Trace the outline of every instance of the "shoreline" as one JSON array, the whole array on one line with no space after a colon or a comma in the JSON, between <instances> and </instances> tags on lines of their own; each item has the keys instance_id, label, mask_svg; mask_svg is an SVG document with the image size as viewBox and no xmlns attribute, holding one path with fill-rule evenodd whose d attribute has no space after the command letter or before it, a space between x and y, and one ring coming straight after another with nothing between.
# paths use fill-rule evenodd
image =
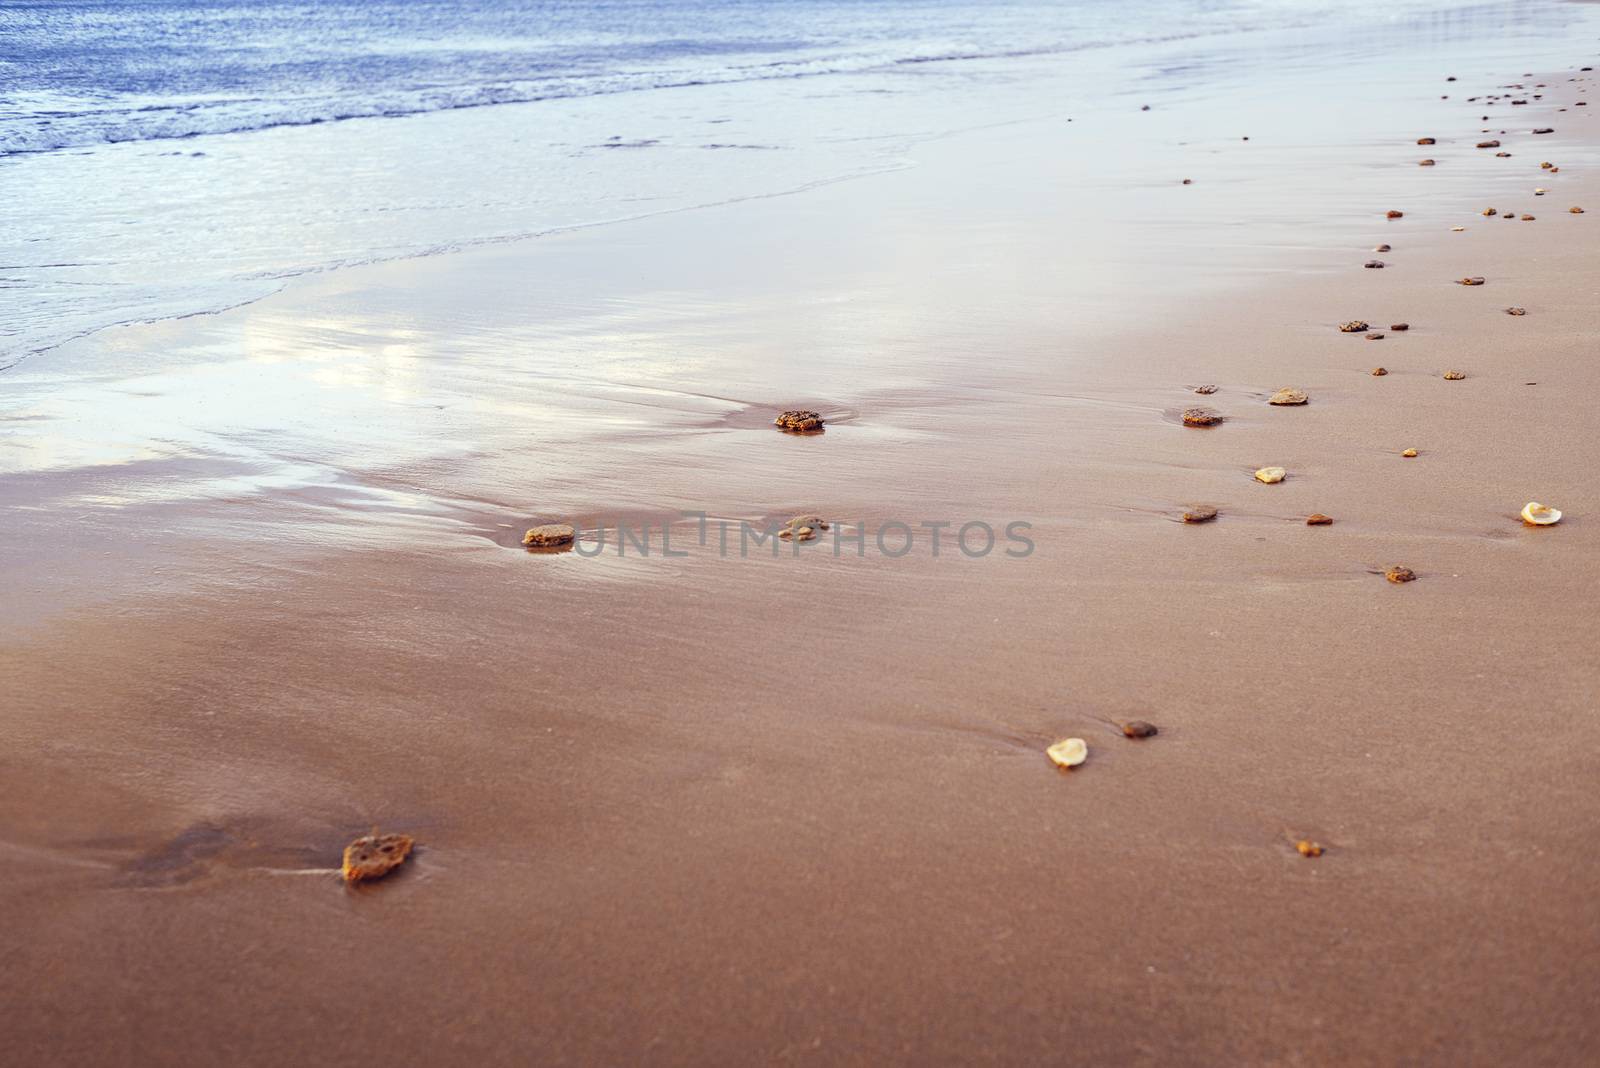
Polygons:
<instances>
[{"instance_id":1,"label":"shoreline","mask_svg":"<svg viewBox=\"0 0 1600 1068\"><path fill-rule=\"evenodd\" d=\"M156 324L83 343L100 372L59 392L50 369L24 366L63 468L40 462L0 497L17 534L0 562L14 616L0 676L24 700L7 715L3 836L11 1047L69 1064L191 1048L245 1063L352 1054L380 1033L444 1063L653 1061L1260 1063L1572 1063L1593 1045L1600 928L1586 899L1600 864L1574 843L1600 817L1587 592L1600 579L1588 371L1600 146L1569 76L1509 116L1508 160L1485 159L1455 103L1400 121L1439 144L1172 143L1174 130L1227 125L1195 113L1156 116L1134 188L1039 131L989 130L922 151L922 166L798 197L326 277L208 321ZM1029 520L1039 551L1028 558L752 559L529 556L497 539L533 522L670 514L686 505L718 516ZM417 835L417 859L385 884L348 894L316 873L371 824ZM841 416L814 439L777 434L768 413L801 405ZM1062 774L1041 751L1068 734L1088 739L1090 761ZM1566 510L1559 527L1527 530L1515 518L1526 499ZM86 418L97 411L151 420L141 441ZM1173 416L1197 402L1223 412L1221 427L1189 429ZM1529 223L1476 216L1477 202L1529 209ZM1303 409L1265 404L1284 385L1311 393ZM1401 588L1371 572L1399 562L1421 577ZM1388 334L1379 342L1335 329L1357 316ZM1119 722L1155 721L1159 737L1129 742ZM1501 90L1462 72L1449 95ZM1222 514L1198 527L1177 517L1203 503ZM1279 486L1251 481L1267 463L1291 472ZM1061 221L1057 187L1086 208Z\"/></svg>"}]
</instances>

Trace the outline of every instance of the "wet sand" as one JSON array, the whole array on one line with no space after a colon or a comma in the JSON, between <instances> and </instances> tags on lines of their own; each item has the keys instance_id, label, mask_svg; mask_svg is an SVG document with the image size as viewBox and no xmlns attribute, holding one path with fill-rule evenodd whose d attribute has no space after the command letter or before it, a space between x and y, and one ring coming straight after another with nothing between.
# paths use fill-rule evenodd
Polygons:
<instances>
[{"instance_id":1,"label":"wet sand","mask_svg":"<svg viewBox=\"0 0 1600 1068\"><path fill-rule=\"evenodd\" d=\"M1600 818L1593 593L1600 570L1593 352L1600 147L1573 67L1524 78L1521 65L1406 89L1356 138L1270 137L1205 108L1109 109L1074 121L998 127L924 146L916 168L807 192L453 256L339 272L223 315L105 332L12 372L29 463L5 481L5 747L0 753L0 997L6 1046L26 1064L277 1063L394 1051L431 1063L1579 1063L1595 1043L1600 940L1591 836ZM751 520L812 512L843 522L1029 522L1032 555L880 554L722 557L682 511ZM533 523L574 521L591 544L614 518L657 524L653 555L525 554L515 541ZM346 890L335 873L342 844L375 826L416 835L417 856L384 883ZM1106 171L1082 145L1147 118L1137 168ZM1542 82L1542 101L1482 113L1458 98ZM794 438L768 424L792 406L830 416L825 434ZM1088 740L1089 761L1063 773L1042 752L1067 735ZM1556 528L1527 529L1515 514L1530 499L1567 512ZM1199 402L1227 416L1213 429L1183 428L1178 413ZM1309 392L1305 408L1265 404L1284 385ZM1358 316L1388 336L1377 342L1335 328ZM1128 718L1159 724L1155 739L1123 739ZM1419 574L1401 587L1374 573L1393 563ZM1178 521L1198 503L1221 513L1201 527ZM1513 155L1474 150L1489 126ZM1279 486L1251 481L1269 463L1290 471ZM96 372L56 378L69 358Z\"/></svg>"}]
</instances>

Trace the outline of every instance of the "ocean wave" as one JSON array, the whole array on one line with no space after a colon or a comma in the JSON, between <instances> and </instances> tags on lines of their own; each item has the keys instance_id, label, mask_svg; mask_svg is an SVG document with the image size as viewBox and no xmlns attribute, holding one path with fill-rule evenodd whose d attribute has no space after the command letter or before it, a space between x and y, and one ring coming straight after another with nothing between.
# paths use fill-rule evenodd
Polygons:
<instances>
[{"instance_id":1,"label":"ocean wave","mask_svg":"<svg viewBox=\"0 0 1600 1068\"><path fill-rule=\"evenodd\" d=\"M512 83L386 91L372 95L353 93L276 100L260 97L70 110L35 111L25 116L0 117L0 156L23 155L130 142L173 140L374 118L398 118L447 111L637 92L763 81L892 71L903 67L1049 56L1124 44L1109 41L1086 44L997 49L990 51L958 50L906 55L878 55L778 61L706 71L658 71L550 78ZM1151 44L1197 37L1198 32L1149 38Z\"/></svg>"}]
</instances>

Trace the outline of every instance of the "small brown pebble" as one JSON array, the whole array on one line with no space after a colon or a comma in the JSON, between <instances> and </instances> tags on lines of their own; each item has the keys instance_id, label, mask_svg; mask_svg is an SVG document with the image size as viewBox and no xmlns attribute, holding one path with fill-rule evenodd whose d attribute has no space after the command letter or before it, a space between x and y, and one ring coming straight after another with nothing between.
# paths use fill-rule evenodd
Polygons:
<instances>
[{"instance_id":1,"label":"small brown pebble","mask_svg":"<svg viewBox=\"0 0 1600 1068\"><path fill-rule=\"evenodd\" d=\"M1404 213L1397 210L1388 210L1385 216L1390 219L1395 219L1402 218Z\"/></svg>"},{"instance_id":2,"label":"small brown pebble","mask_svg":"<svg viewBox=\"0 0 1600 1068\"><path fill-rule=\"evenodd\" d=\"M1341 332L1350 333L1359 333L1369 330L1369 323L1359 320L1353 320L1339 324L1338 328Z\"/></svg>"},{"instance_id":3,"label":"small brown pebble","mask_svg":"<svg viewBox=\"0 0 1600 1068\"><path fill-rule=\"evenodd\" d=\"M1384 262L1379 260L1369 260L1364 263L1363 267L1370 269L1381 269L1385 267Z\"/></svg>"},{"instance_id":4,"label":"small brown pebble","mask_svg":"<svg viewBox=\"0 0 1600 1068\"><path fill-rule=\"evenodd\" d=\"M1419 166L1427 166L1431 167L1436 165L1436 161L1430 158L1419 161Z\"/></svg>"},{"instance_id":5,"label":"small brown pebble","mask_svg":"<svg viewBox=\"0 0 1600 1068\"><path fill-rule=\"evenodd\" d=\"M1182 421L1185 426L1196 427L1209 427L1219 424L1223 421L1223 417L1212 409L1196 407L1185 409L1182 414Z\"/></svg>"},{"instance_id":6,"label":"small brown pebble","mask_svg":"<svg viewBox=\"0 0 1600 1068\"><path fill-rule=\"evenodd\" d=\"M1463 232L1466 228L1463 226L1456 226L1451 228L1452 232Z\"/></svg>"},{"instance_id":7,"label":"small brown pebble","mask_svg":"<svg viewBox=\"0 0 1600 1068\"><path fill-rule=\"evenodd\" d=\"M1481 214L1487 217L1492 217L1497 215L1498 213L1497 209L1491 207L1483 210Z\"/></svg>"},{"instance_id":8,"label":"small brown pebble","mask_svg":"<svg viewBox=\"0 0 1600 1068\"><path fill-rule=\"evenodd\" d=\"M1461 278L1458 283L1465 286L1480 286L1485 284L1485 279L1480 276Z\"/></svg>"},{"instance_id":9,"label":"small brown pebble","mask_svg":"<svg viewBox=\"0 0 1600 1068\"><path fill-rule=\"evenodd\" d=\"M1409 328L1409 324L1403 322L1390 325L1389 330L1397 332L1406 332Z\"/></svg>"},{"instance_id":10,"label":"small brown pebble","mask_svg":"<svg viewBox=\"0 0 1600 1068\"><path fill-rule=\"evenodd\" d=\"M1417 140L1416 144L1421 145L1432 145L1436 144L1436 139L1432 137L1422 137Z\"/></svg>"},{"instance_id":11,"label":"small brown pebble","mask_svg":"<svg viewBox=\"0 0 1600 1068\"><path fill-rule=\"evenodd\" d=\"M1314 513L1306 518L1306 525L1330 525L1334 522L1333 518L1322 513Z\"/></svg>"},{"instance_id":12,"label":"small brown pebble","mask_svg":"<svg viewBox=\"0 0 1600 1068\"><path fill-rule=\"evenodd\" d=\"M1418 456L1418 451L1414 448L1407 448L1400 454L1404 457L1409 458L1414 458Z\"/></svg>"},{"instance_id":13,"label":"small brown pebble","mask_svg":"<svg viewBox=\"0 0 1600 1068\"><path fill-rule=\"evenodd\" d=\"M806 410L788 410L780 413L774 420L774 424L785 431L799 433L811 432L822 429L824 425L823 419L817 412Z\"/></svg>"},{"instance_id":14,"label":"small brown pebble","mask_svg":"<svg viewBox=\"0 0 1600 1068\"><path fill-rule=\"evenodd\" d=\"M1183 179L1181 184L1185 185L1189 185L1193 184L1191 179L1185 178L1187 179Z\"/></svg>"},{"instance_id":15,"label":"small brown pebble","mask_svg":"<svg viewBox=\"0 0 1600 1068\"><path fill-rule=\"evenodd\" d=\"M1216 508L1208 506L1197 506L1184 512L1182 516L1183 522L1197 524L1211 521L1217 517L1218 513Z\"/></svg>"},{"instance_id":16,"label":"small brown pebble","mask_svg":"<svg viewBox=\"0 0 1600 1068\"><path fill-rule=\"evenodd\" d=\"M1302 857L1313 858L1320 857L1324 852L1323 847L1319 844L1309 840L1301 840L1296 843L1296 850Z\"/></svg>"},{"instance_id":17,"label":"small brown pebble","mask_svg":"<svg viewBox=\"0 0 1600 1068\"><path fill-rule=\"evenodd\" d=\"M1126 737L1134 739L1141 739L1155 736L1160 732L1156 726L1145 721L1136 720L1125 723L1121 728Z\"/></svg>"},{"instance_id":18,"label":"small brown pebble","mask_svg":"<svg viewBox=\"0 0 1600 1068\"><path fill-rule=\"evenodd\" d=\"M1216 393L1219 388L1213 384L1206 384L1194 388L1193 392L1202 395L1210 395Z\"/></svg>"},{"instance_id":19,"label":"small brown pebble","mask_svg":"<svg viewBox=\"0 0 1600 1068\"><path fill-rule=\"evenodd\" d=\"M1540 164L1541 169L1547 170L1552 169L1554 165L1550 161L1545 161Z\"/></svg>"},{"instance_id":20,"label":"small brown pebble","mask_svg":"<svg viewBox=\"0 0 1600 1068\"><path fill-rule=\"evenodd\" d=\"M1554 132L1553 128L1538 128L1533 130L1532 132L1537 135L1544 134L1549 134Z\"/></svg>"},{"instance_id":21,"label":"small brown pebble","mask_svg":"<svg viewBox=\"0 0 1600 1068\"><path fill-rule=\"evenodd\" d=\"M1384 575L1389 582L1399 584L1410 582L1417 578L1416 574L1410 569L1402 566L1394 565L1385 570Z\"/></svg>"},{"instance_id":22,"label":"small brown pebble","mask_svg":"<svg viewBox=\"0 0 1600 1068\"><path fill-rule=\"evenodd\" d=\"M1381 332L1370 332L1365 335L1366 340L1382 340L1386 336Z\"/></svg>"},{"instance_id":23,"label":"small brown pebble","mask_svg":"<svg viewBox=\"0 0 1600 1068\"><path fill-rule=\"evenodd\" d=\"M1373 369L1370 373L1373 376L1385 376L1389 373L1386 368L1380 366Z\"/></svg>"},{"instance_id":24,"label":"small brown pebble","mask_svg":"<svg viewBox=\"0 0 1600 1068\"><path fill-rule=\"evenodd\" d=\"M1520 217L1522 221L1535 221L1535 217L1530 214L1524 214Z\"/></svg>"},{"instance_id":25,"label":"small brown pebble","mask_svg":"<svg viewBox=\"0 0 1600 1068\"><path fill-rule=\"evenodd\" d=\"M544 524L528 529L522 540L522 545L530 547L554 547L571 543L575 537L575 528L566 524Z\"/></svg>"},{"instance_id":26,"label":"small brown pebble","mask_svg":"<svg viewBox=\"0 0 1600 1068\"><path fill-rule=\"evenodd\" d=\"M1462 380L1467 377L1464 373L1457 370L1447 370L1442 377L1446 380Z\"/></svg>"},{"instance_id":27,"label":"small brown pebble","mask_svg":"<svg viewBox=\"0 0 1600 1068\"><path fill-rule=\"evenodd\" d=\"M1522 316L1526 315L1526 309L1521 307L1509 307L1505 310L1507 314L1513 316Z\"/></svg>"},{"instance_id":28,"label":"small brown pebble","mask_svg":"<svg viewBox=\"0 0 1600 1068\"><path fill-rule=\"evenodd\" d=\"M1388 252L1392 250L1390 245L1386 244L1381 244L1375 247L1373 251L1378 252Z\"/></svg>"},{"instance_id":29,"label":"small brown pebble","mask_svg":"<svg viewBox=\"0 0 1600 1068\"><path fill-rule=\"evenodd\" d=\"M1489 140L1487 141L1479 142L1476 147L1480 149L1495 148L1500 147L1500 142L1497 140Z\"/></svg>"},{"instance_id":30,"label":"small brown pebble","mask_svg":"<svg viewBox=\"0 0 1600 1068\"><path fill-rule=\"evenodd\" d=\"M356 839L344 849L341 873L348 884L365 880L381 878L402 864L411 852L414 844L414 838L401 834L373 834Z\"/></svg>"},{"instance_id":31,"label":"small brown pebble","mask_svg":"<svg viewBox=\"0 0 1600 1068\"><path fill-rule=\"evenodd\" d=\"M779 537L786 540L803 541L814 540L817 530L830 530L830 525L826 520L817 515L802 515L791 518L778 533Z\"/></svg>"},{"instance_id":32,"label":"small brown pebble","mask_svg":"<svg viewBox=\"0 0 1600 1068\"><path fill-rule=\"evenodd\" d=\"M1302 390L1290 387L1286 387L1278 390L1269 397L1269 404L1279 406L1288 406L1303 405L1307 403L1309 399L1308 395Z\"/></svg>"},{"instance_id":33,"label":"small brown pebble","mask_svg":"<svg viewBox=\"0 0 1600 1068\"><path fill-rule=\"evenodd\" d=\"M1584 208L1575 206L1568 209L1569 213L1576 214L1584 214Z\"/></svg>"},{"instance_id":34,"label":"small brown pebble","mask_svg":"<svg viewBox=\"0 0 1600 1068\"><path fill-rule=\"evenodd\" d=\"M1511 153L1502 151L1496 153L1496 158L1509 158L1513 155Z\"/></svg>"}]
</instances>

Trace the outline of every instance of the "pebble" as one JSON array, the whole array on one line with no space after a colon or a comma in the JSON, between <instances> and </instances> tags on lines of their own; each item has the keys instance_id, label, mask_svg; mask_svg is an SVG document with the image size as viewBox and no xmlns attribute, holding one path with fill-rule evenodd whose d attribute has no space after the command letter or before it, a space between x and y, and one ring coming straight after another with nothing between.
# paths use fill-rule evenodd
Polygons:
<instances>
[{"instance_id":1,"label":"pebble","mask_svg":"<svg viewBox=\"0 0 1600 1068\"><path fill-rule=\"evenodd\" d=\"M1418 577L1410 568L1394 565L1385 570L1384 575L1389 582L1399 584L1413 581Z\"/></svg>"},{"instance_id":2,"label":"pebble","mask_svg":"<svg viewBox=\"0 0 1600 1068\"><path fill-rule=\"evenodd\" d=\"M1388 244L1385 243L1375 247L1373 251L1381 253L1392 251L1392 247Z\"/></svg>"},{"instance_id":3,"label":"pebble","mask_svg":"<svg viewBox=\"0 0 1600 1068\"><path fill-rule=\"evenodd\" d=\"M1546 161L1540 164L1541 169L1549 170L1553 168L1553 163Z\"/></svg>"},{"instance_id":4,"label":"pebble","mask_svg":"<svg viewBox=\"0 0 1600 1068\"><path fill-rule=\"evenodd\" d=\"M1407 448L1400 454L1404 457L1409 458L1414 458L1418 456L1418 451L1414 448Z\"/></svg>"},{"instance_id":5,"label":"pebble","mask_svg":"<svg viewBox=\"0 0 1600 1068\"><path fill-rule=\"evenodd\" d=\"M1373 376L1385 376L1389 373L1386 368L1380 366L1373 369L1370 373Z\"/></svg>"},{"instance_id":6,"label":"pebble","mask_svg":"<svg viewBox=\"0 0 1600 1068\"><path fill-rule=\"evenodd\" d=\"M1191 523L1195 524L1207 522L1215 519L1219 513L1216 508L1208 506L1197 506L1184 512L1182 518L1185 523Z\"/></svg>"},{"instance_id":7,"label":"pebble","mask_svg":"<svg viewBox=\"0 0 1600 1068\"><path fill-rule=\"evenodd\" d=\"M1182 180L1182 185L1191 185L1193 180L1187 178Z\"/></svg>"},{"instance_id":8,"label":"pebble","mask_svg":"<svg viewBox=\"0 0 1600 1068\"><path fill-rule=\"evenodd\" d=\"M1363 266L1368 269L1381 269L1385 267L1384 262L1379 260L1370 260L1365 262Z\"/></svg>"},{"instance_id":9,"label":"pebble","mask_svg":"<svg viewBox=\"0 0 1600 1068\"><path fill-rule=\"evenodd\" d=\"M1500 142L1497 140L1490 140L1477 143L1477 148L1481 149L1496 148L1500 147Z\"/></svg>"},{"instance_id":10,"label":"pebble","mask_svg":"<svg viewBox=\"0 0 1600 1068\"><path fill-rule=\"evenodd\" d=\"M575 540L575 528L566 524L544 524L528 529L522 540L522 545L530 547L550 547L568 544Z\"/></svg>"},{"instance_id":11,"label":"pebble","mask_svg":"<svg viewBox=\"0 0 1600 1068\"><path fill-rule=\"evenodd\" d=\"M1323 847L1319 844L1310 840L1301 840L1296 843L1296 849L1299 854L1304 857L1311 858L1320 857L1324 851Z\"/></svg>"},{"instance_id":12,"label":"pebble","mask_svg":"<svg viewBox=\"0 0 1600 1068\"><path fill-rule=\"evenodd\" d=\"M1496 208L1491 207L1483 210L1481 214L1487 217L1492 217L1498 215L1498 212Z\"/></svg>"},{"instance_id":13,"label":"pebble","mask_svg":"<svg viewBox=\"0 0 1600 1068\"><path fill-rule=\"evenodd\" d=\"M1156 726L1145 721L1136 720L1125 723L1122 727L1122 731L1127 738L1141 739L1155 736L1160 732Z\"/></svg>"},{"instance_id":14,"label":"pebble","mask_svg":"<svg viewBox=\"0 0 1600 1068\"><path fill-rule=\"evenodd\" d=\"M1466 228L1463 226L1456 226L1452 228L1452 232L1463 232Z\"/></svg>"},{"instance_id":15,"label":"pebble","mask_svg":"<svg viewBox=\"0 0 1600 1068\"><path fill-rule=\"evenodd\" d=\"M1397 332L1403 332L1409 330L1409 324L1403 322L1401 323L1391 324L1389 330Z\"/></svg>"},{"instance_id":16,"label":"pebble","mask_svg":"<svg viewBox=\"0 0 1600 1068\"><path fill-rule=\"evenodd\" d=\"M1549 134L1554 132L1553 128L1546 127L1544 128L1537 128L1532 131L1534 135Z\"/></svg>"},{"instance_id":17,"label":"pebble","mask_svg":"<svg viewBox=\"0 0 1600 1068\"><path fill-rule=\"evenodd\" d=\"M1432 145L1436 144L1436 139L1432 137L1423 137L1418 139L1416 143L1419 145Z\"/></svg>"},{"instance_id":18,"label":"pebble","mask_svg":"<svg viewBox=\"0 0 1600 1068\"><path fill-rule=\"evenodd\" d=\"M1480 286L1485 284L1485 279L1480 276L1473 276L1460 279L1458 284L1466 286Z\"/></svg>"},{"instance_id":19,"label":"pebble","mask_svg":"<svg viewBox=\"0 0 1600 1068\"><path fill-rule=\"evenodd\" d=\"M1508 152L1497 152L1496 155L1497 158L1509 158L1513 155Z\"/></svg>"},{"instance_id":20,"label":"pebble","mask_svg":"<svg viewBox=\"0 0 1600 1068\"><path fill-rule=\"evenodd\" d=\"M1448 370L1443 373L1443 379L1452 381L1463 380L1467 377L1464 372L1457 370Z\"/></svg>"},{"instance_id":21,"label":"pebble","mask_svg":"<svg viewBox=\"0 0 1600 1068\"><path fill-rule=\"evenodd\" d=\"M1530 214L1525 214L1521 216L1521 221L1535 221L1535 217Z\"/></svg>"},{"instance_id":22,"label":"pebble","mask_svg":"<svg viewBox=\"0 0 1600 1068\"><path fill-rule=\"evenodd\" d=\"M1277 390L1269 399L1269 404L1281 406L1305 405L1308 401L1309 397L1303 390L1288 387Z\"/></svg>"},{"instance_id":23,"label":"pebble","mask_svg":"<svg viewBox=\"0 0 1600 1068\"><path fill-rule=\"evenodd\" d=\"M1430 158L1419 161L1419 166L1427 166L1431 167L1436 165L1436 161Z\"/></svg>"},{"instance_id":24,"label":"pebble","mask_svg":"<svg viewBox=\"0 0 1600 1068\"><path fill-rule=\"evenodd\" d=\"M1182 414L1183 425L1191 427L1210 427L1221 423L1224 417L1210 408L1186 408Z\"/></svg>"},{"instance_id":25,"label":"pebble","mask_svg":"<svg viewBox=\"0 0 1600 1068\"><path fill-rule=\"evenodd\" d=\"M814 539L818 530L830 530L829 522L818 516L812 515L803 515L792 517L778 533L781 539L792 539L798 541L806 541Z\"/></svg>"},{"instance_id":26,"label":"pebble","mask_svg":"<svg viewBox=\"0 0 1600 1068\"><path fill-rule=\"evenodd\" d=\"M1314 513L1306 518L1306 525L1331 525L1334 521L1332 517L1322 513Z\"/></svg>"},{"instance_id":27,"label":"pebble","mask_svg":"<svg viewBox=\"0 0 1600 1068\"><path fill-rule=\"evenodd\" d=\"M1404 213L1397 210L1389 210L1386 214L1387 219L1395 219L1402 218Z\"/></svg>"},{"instance_id":28,"label":"pebble","mask_svg":"<svg viewBox=\"0 0 1600 1068\"><path fill-rule=\"evenodd\" d=\"M1576 214L1584 214L1584 208L1575 206L1568 209L1569 213Z\"/></svg>"},{"instance_id":29,"label":"pebble","mask_svg":"<svg viewBox=\"0 0 1600 1068\"><path fill-rule=\"evenodd\" d=\"M1561 520L1562 515L1560 511L1536 502L1530 502L1525 505L1520 514L1524 522L1530 525L1553 525Z\"/></svg>"},{"instance_id":30,"label":"pebble","mask_svg":"<svg viewBox=\"0 0 1600 1068\"><path fill-rule=\"evenodd\" d=\"M1051 761L1061 768L1073 767L1081 764L1087 759L1087 743L1082 738L1068 738L1055 743L1047 748L1046 752Z\"/></svg>"},{"instance_id":31,"label":"pebble","mask_svg":"<svg viewBox=\"0 0 1600 1068\"><path fill-rule=\"evenodd\" d=\"M381 878L402 864L413 850L414 838L401 834L372 835L357 838L346 847L343 854L342 875L347 883L355 883L364 880Z\"/></svg>"},{"instance_id":32,"label":"pebble","mask_svg":"<svg viewBox=\"0 0 1600 1068\"><path fill-rule=\"evenodd\" d=\"M1369 323L1359 320L1354 320L1342 323L1337 327L1341 332L1350 333L1359 333L1369 330Z\"/></svg>"},{"instance_id":33,"label":"pebble","mask_svg":"<svg viewBox=\"0 0 1600 1068\"><path fill-rule=\"evenodd\" d=\"M1365 335L1366 340L1382 340L1386 336L1381 332L1370 332Z\"/></svg>"},{"instance_id":34,"label":"pebble","mask_svg":"<svg viewBox=\"0 0 1600 1068\"><path fill-rule=\"evenodd\" d=\"M1268 484L1278 483L1284 480L1287 473L1283 467L1269 466L1255 471L1253 476L1257 481Z\"/></svg>"},{"instance_id":35,"label":"pebble","mask_svg":"<svg viewBox=\"0 0 1600 1068\"><path fill-rule=\"evenodd\" d=\"M1526 309L1521 307L1509 307L1505 310L1507 314L1513 316L1522 316L1526 315Z\"/></svg>"},{"instance_id":36,"label":"pebble","mask_svg":"<svg viewBox=\"0 0 1600 1068\"><path fill-rule=\"evenodd\" d=\"M1210 395L1216 393L1219 388L1213 384L1206 384L1194 388L1193 392L1200 395Z\"/></svg>"},{"instance_id":37,"label":"pebble","mask_svg":"<svg viewBox=\"0 0 1600 1068\"><path fill-rule=\"evenodd\" d=\"M817 412L806 410L787 410L780 413L774 420L773 424L786 431L800 433L818 430L825 426L822 418Z\"/></svg>"}]
</instances>

